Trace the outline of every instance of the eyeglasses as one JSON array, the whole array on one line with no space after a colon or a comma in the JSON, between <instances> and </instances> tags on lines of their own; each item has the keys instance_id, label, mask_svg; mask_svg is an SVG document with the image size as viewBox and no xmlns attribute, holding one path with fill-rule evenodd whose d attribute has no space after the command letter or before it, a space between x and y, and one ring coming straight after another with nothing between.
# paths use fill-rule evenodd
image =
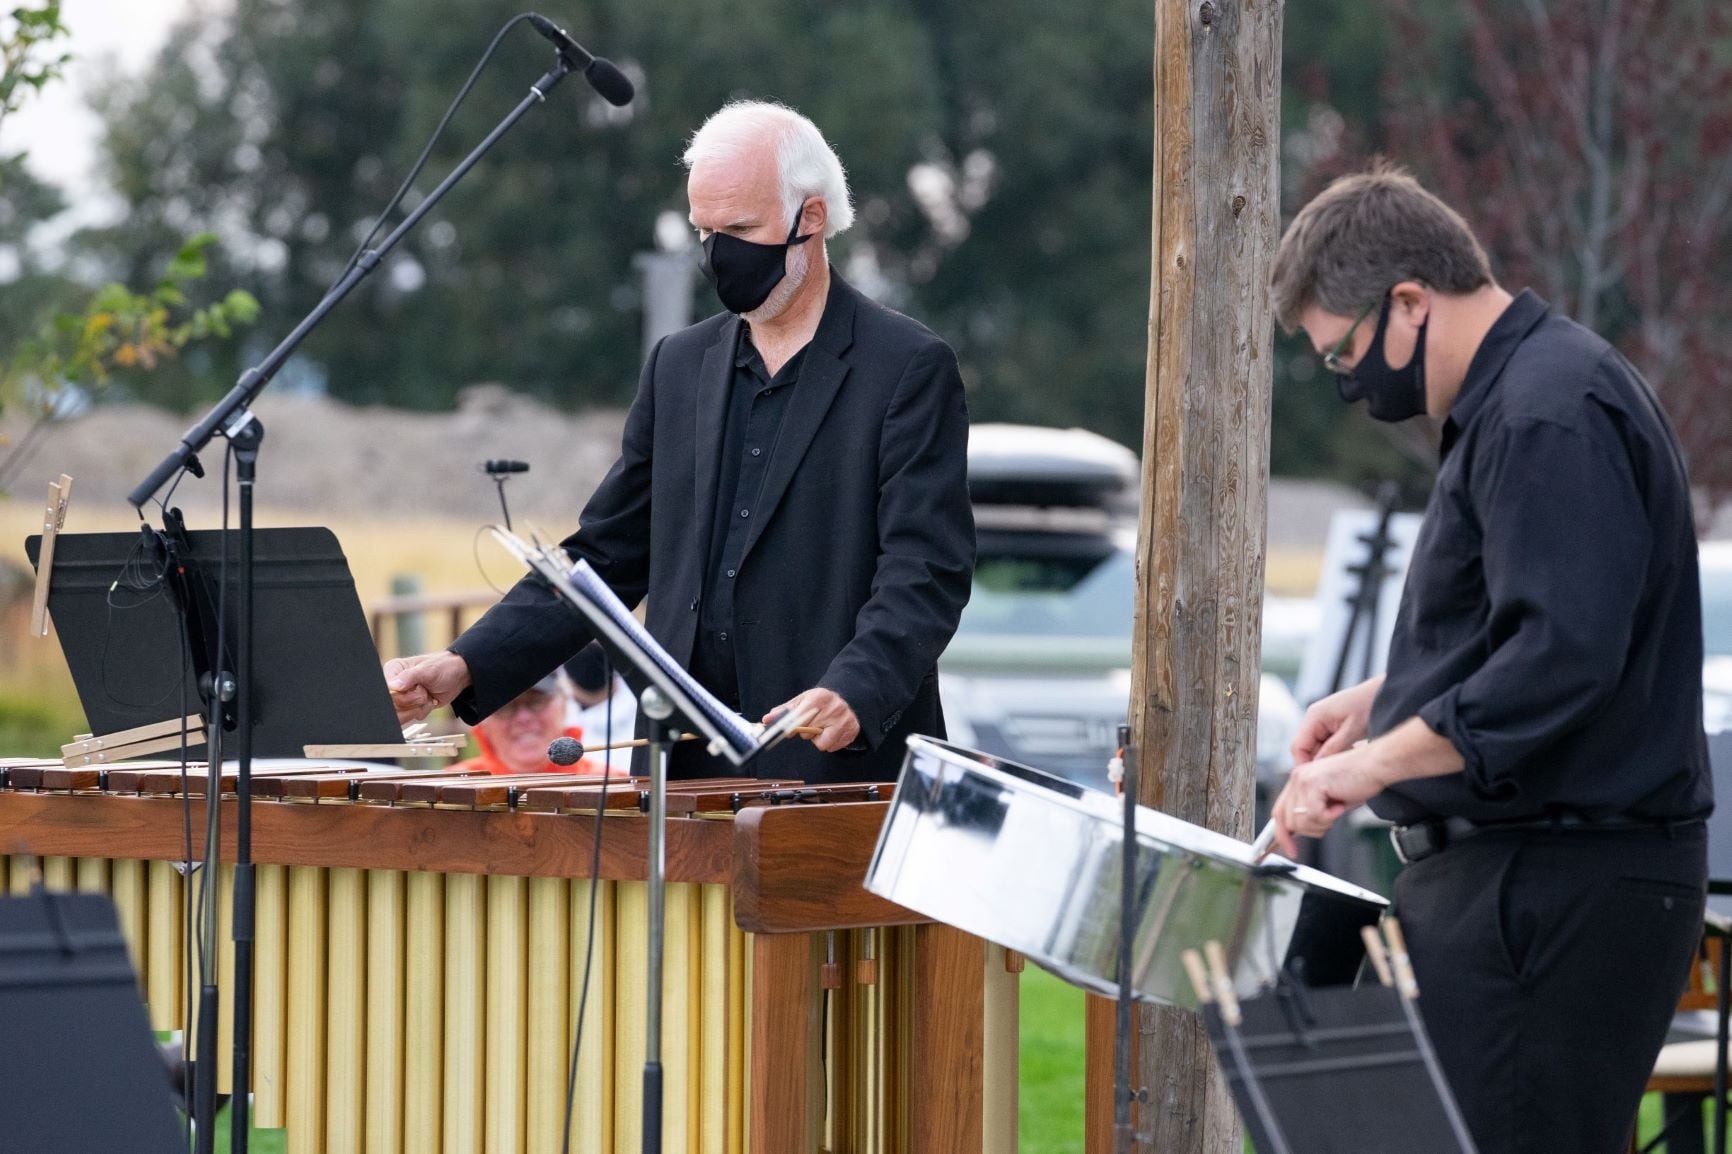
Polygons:
<instances>
[{"instance_id":1,"label":"eyeglasses","mask_svg":"<svg viewBox=\"0 0 1732 1154\"><path fill-rule=\"evenodd\" d=\"M1379 303L1373 303L1366 306L1358 315L1342 338L1322 356L1322 363L1327 371L1336 375L1347 375L1351 370L1341 364L1340 358L1350 348L1353 337L1357 329L1370 314L1379 307Z\"/></svg>"}]
</instances>

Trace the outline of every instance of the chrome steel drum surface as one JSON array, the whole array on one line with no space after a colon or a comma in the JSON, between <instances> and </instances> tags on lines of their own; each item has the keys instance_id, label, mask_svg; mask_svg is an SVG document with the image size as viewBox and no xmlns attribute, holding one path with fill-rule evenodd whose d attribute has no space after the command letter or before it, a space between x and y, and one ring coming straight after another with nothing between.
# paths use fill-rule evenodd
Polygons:
<instances>
[{"instance_id":1,"label":"chrome steel drum surface","mask_svg":"<svg viewBox=\"0 0 1732 1154\"><path fill-rule=\"evenodd\" d=\"M900 781L866 879L866 889L900 905L1022 953L1066 980L1107 996L1117 996L1123 815L1120 801L1029 767L933 739L910 736ZM1273 977L1275 969L1302 958L1306 977L1314 986L1351 982L1363 956L1358 927L1374 922L1387 904L1381 897L1325 874L1273 857L1259 870L1248 844L1139 806L1132 983L1140 998L1187 1006L1195 1005L1179 956L1213 938L1228 946L1240 994L1248 996Z\"/></svg>"}]
</instances>

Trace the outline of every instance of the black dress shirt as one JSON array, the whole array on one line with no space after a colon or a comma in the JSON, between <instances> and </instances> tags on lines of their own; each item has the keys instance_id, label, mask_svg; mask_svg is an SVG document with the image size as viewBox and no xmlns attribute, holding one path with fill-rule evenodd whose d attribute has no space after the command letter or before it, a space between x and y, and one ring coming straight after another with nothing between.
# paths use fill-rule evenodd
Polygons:
<instances>
[{"instance_id":1,"label":"black dress shirt","mask_svg":"<svg viewBox=\"0 0 1732 1154\"><path fill-rule=\"evenodd\" d=\"M1462 773L1401 783L1371 801L1374 812L1400 823L1437 815L1496 821L1572 813L1586 817L1699 818L1713 807L1702 720L1703 651L1697 552L1687 475L1674 434L1646 381L1607 343L1524 291L1496 322L1477 351L1443 429L1441 466L1412 558L1389 653L1387 678L1372 707L1371 734L1385 733L1416 715L1455 746L1467 763Z\"/></svg>"},{"instance_id":2,"label":"black dress shirt","mask_svg":"<svg viewBox=\"0 0 1732 1154\"><path fill-rule=\"evenodd\" d=\"M717 470L716 502L692 668L693 675L732 710L741 708L736 652L735 590L738 571L751 528L751 516L759 509L764 479L790 396L796 386L805 351L803 347L772 376L744 326L739 326Z\"/></svg>"}]
</instances>

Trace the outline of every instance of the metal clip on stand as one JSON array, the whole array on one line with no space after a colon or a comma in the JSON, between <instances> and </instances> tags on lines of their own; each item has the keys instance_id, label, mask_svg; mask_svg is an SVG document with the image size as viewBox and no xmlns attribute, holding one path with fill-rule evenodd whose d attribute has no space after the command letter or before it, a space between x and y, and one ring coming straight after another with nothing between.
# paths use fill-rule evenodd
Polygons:
<instances>
[{"instance_id":1,"label":"metal clip on stand","mask_svg":"<svg viewBox=\"0 0 1732 1154\"><path fill-rule=\"evenodd\" d=\"M646 1057L643 1073L643 1151L647 1154L659 1154L662 1148L661 1133L663 1114L661 1049L662 1033L665 895L665 856L667 809L667 749L675 737L668 724L675 710L671 701L656 686L648 686L640 696L640 710L648 720L648 764L650 787L647 870L648 934Z\"/></svg>"}]
</instances>

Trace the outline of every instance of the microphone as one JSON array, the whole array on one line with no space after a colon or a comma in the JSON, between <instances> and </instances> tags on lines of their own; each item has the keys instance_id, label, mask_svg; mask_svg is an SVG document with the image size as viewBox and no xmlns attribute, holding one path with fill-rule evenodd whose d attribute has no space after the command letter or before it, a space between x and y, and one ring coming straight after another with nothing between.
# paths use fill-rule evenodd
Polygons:
<instances>
[{"instance_id":1,"label":"microphone","mask_svg":"<svg viewBox=\"0 0 1732 1154\"><path fill-rule=\"evenodd\" d=\"M560 737L551 742L547 751L548 760L556 765L567 766L575 764L583 758L586 749L579 740L569 737Z\"/></svg>"},{"instance_id":2,"label":"microphone","mask_svg":"<svg viewBox=\"0 0 1732 1154\"><path fill-rule=\"evenodd\" d=\"M613 106L624 106L631 102L635 94L633 83L617 66L605 58L592 55L564 30L547 18L536 13L529 13L526 18L543 37L552 42L573 68L581 70L585 78L594 90Z\"/></svg>"},{"instance_id":3,"label":"microphone","mask_svg":"<svg viewBox=\"0 0 1732 1154\"><path fill-rule=\"evenodd\" d=\"M489 459L483 462L482 468L485 473L492 476L527 473L530 469L530 465L524 461L508 459Z\"/></svg>"}]
</instances>

